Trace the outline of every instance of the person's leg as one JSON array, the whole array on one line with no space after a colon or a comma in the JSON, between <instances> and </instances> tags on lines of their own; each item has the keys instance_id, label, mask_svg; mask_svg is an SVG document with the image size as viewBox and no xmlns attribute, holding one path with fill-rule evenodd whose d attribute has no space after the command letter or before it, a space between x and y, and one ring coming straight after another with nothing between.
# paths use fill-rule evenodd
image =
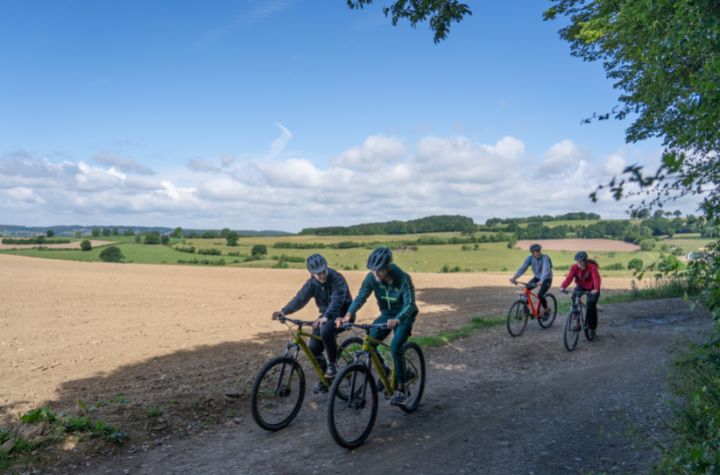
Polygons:
<instances>
[{"instance_id":1,"label":"person's leg","mask_svg":"<svg viewBox=\"0 0 720 475\"><path fill-rule=\"evenodd\" d=\"M337 332L334 321L328 320L322 327L320 330L320 334L328 356L328 364L334 366L337 361Z\"/></svg>"},{"instance_id":2,"label":"person's leg","mask_svg":"<svg viewBox=\"0 0 720 475\"><path fill-rule=\"evenodd\" d=\"M588 294L587 303L587 313L588 325L590 329L595 330L597 329L598 319L597 304L600 296L600 292L593 294Z\"/></svg>"},{"instance_id":3,"label":"person's leg","mask_svg":"<svg viewBox=\"0 0 720 475\"><path fill-rule=\"evenodd\" d=\"M325 348L323 341L315 338L310 338L308 344L309 347L312 353L315 357L319 364L323 372L325 372L327 368L327 362L323 355L323 351ZM321 336L321 328L313 328L312 334L316 336Z\"/></svg>"},{"instance_id":4,"label":"person's leg","mask_svg":"<svg viewBox=\"0 0 720 475\"><path fill-rule=\"evenodd\" d=\"M404 385L406 376L406 368L403 350L404 346L411 334L412 326L414 322L410 321L402 323L395 328L391 344L391 352L393 359L395 369L394 382L396 388L404 389Z\"/></svg>"},{"instance_id":5,"label":"person's leg","mask_svg":"<svg viewBox=\"0 0 720 475\"><path fill-rule=\"evenodd\" d=\"M538 294L540 300L540 304L543 309L547 309L547 302L545 296L552 284L552 278L542 280Z\"/></svg>"}]
</instances>

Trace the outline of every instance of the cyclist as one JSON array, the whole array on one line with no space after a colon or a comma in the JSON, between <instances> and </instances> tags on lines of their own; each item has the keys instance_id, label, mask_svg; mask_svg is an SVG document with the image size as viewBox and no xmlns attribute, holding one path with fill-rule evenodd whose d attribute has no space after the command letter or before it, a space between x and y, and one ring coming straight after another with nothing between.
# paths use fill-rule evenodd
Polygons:
<instances>
[{"instance_id":1,"label":"cyclist","mask_svg":"<svg viewBox=\"0 0 720 475\"><path fill-rule=\"evenodd\" d=\"M352 297L345 279L340 273L329 267L325 258L319 254L313 254L306 259L307 268L311 275L297 294L286 306L272 314L272 319L276 320L282 315L288 315L302 309L313 297L321 315L313 322L313 334L320 336L322 340L310 339L309 347L328 378L335 377L338 353L336 336L339 332L335 324L335 318L341 318L347 311L352 301ZM320 381L313 390L316 393L328 390ZM327 352L327 361L323 356L324 348Z\"/></svg>"},{"instance_id":2,"label":"cyclist","mask_svg":"<svg viewBox=\"0 0 720 475\"><path fill-rule=\"evenodd\" d=\"M406 374L403 347L410 335L418 310L415 300L415 290L410 276L392 262L392 251L386 247L379 247L372 251L368 258L367 267L370 271L362 282L360 289L342 321L337 322L338 326L355 318L356 313L364 304L370 295L374 293L380 310L380 314L373 323L378 324L387 324L388 329L373 328L369 335L379 340L385 339L393 329L391 349L395 370L394 376L396 391L391 400L392 405L401 405L407 403L407 395L405 389Z\"/></svg>"},{"instance_id":3,"label":"cyclist","mask_svg":"<svg viewBox=\"0 0 720 475\"><path fill-rule=\"evenodd\" d=\"M549 313L545 296L551 286L553 277L552 268L552 262L549 256L541 252L542 248L540 244L534 243L529 248L531 254L523 262L519 269L510 280L511 283L516 284L518 278L524 274L530 266L533 272L533 278L528 281L528 288L534 288L540 286L538 293L541 307L545 309L542 316L544 321L549 317Z\"/></svg>"},{"instance_id":4,"label":"cyclist","mask_svg":"<svg viewBox=\"0 0 720 475\"><path fill-rule=\"evenodd\" d=\"M588 258L588 254L584 250L575 254L574 260L577 262L571 267L567 276L561 285L562 291L567 293L567 288L574 280L577 285L574 291L574 296L581 292L590 292L587 297L587 320L591 338L594 337L598 325L597 305L600 295L601 278L598 271L599 267L597 262Z\"/></svg>"}]
</instances>

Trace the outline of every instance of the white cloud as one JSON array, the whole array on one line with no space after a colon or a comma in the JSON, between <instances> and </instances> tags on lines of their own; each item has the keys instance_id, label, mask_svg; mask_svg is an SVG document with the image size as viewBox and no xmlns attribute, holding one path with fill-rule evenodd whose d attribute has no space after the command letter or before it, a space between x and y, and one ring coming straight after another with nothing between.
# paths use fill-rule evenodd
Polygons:
<instances>
[{"instance_id":1,"label":"white cloud","mask_svg":"<svg viewBox=\"0 0 720 475\"><path fill-rule=\"evenodd\" d=\"M332 160L333 166L355 170L369 170L376 169L386 163L401 159L406 156L407 151L403 142L396 138L377 135L372 135L367 138L361 146L351 148L343 152Z\"/></svg>"},{"instance_id":2,"label":"white cloud","mask_svg":"<svg viewBox=\"0 0 720 475\"><path fill-rule=\"evenodd\" d=\"M603 169L606 175L619 175L625 169L626 165L625 159L621 155L617 154L611 154L607 159L604 164Z\"/></svg>"},{"instance_id":3,"label":"white cloud","mask_svg":"<svg viewBox=\"0 0 720 475\"><path fill-rule=\"evenodd\" d=\"M570 140L565 139L553 145L544 155L544 159L538 171L540 175L549 175L574 174L581 162L588 158L587 152L583 150Z\"/></svg>"},{"instance_id":4,"label":"white cloud","mask_svg":"<svg viewBox=\"0 0 720 475\"><path fill-rule=\"evenodd\" d=\"M278 156L285 148L287 144L292 138L292 134L286 127L279 123L274 123L281 131L281 135L276 139L272 142L270 149L269 157L274 158ZM223 162L225 166L230 165L224 160Z\"/></svg>"}]
</instances>

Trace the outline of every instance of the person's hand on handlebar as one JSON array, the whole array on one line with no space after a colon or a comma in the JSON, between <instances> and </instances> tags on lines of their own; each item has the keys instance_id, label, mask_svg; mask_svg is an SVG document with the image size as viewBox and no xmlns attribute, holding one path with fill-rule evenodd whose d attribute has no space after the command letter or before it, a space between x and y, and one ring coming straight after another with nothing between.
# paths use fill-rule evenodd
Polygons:
<instances>
[{"instance_id":1,"label":"person's hand on handlebar","mask_svg":"<svg viewBox=\"0 0 720 475\"><path fill-rule=\"evenodd\" d=\"M284 315L281 311L276 311L272 313L272 320L277 320L281 319Z\"/></svg>"},{"instance_id":2,"label":"person's hand on handlebar","mask_svg":"<svg viewBox=\"0 0 720 475\"><path fill-rule=\"evenodd\" d=\"M327 321L328 320L327 317L323 317L320 317L313 322L312 324L312 328L317 328L320 326L324 325Z\"/></svg>"},{"instance_id":3,"label":"person's hand on handlebar","mask_svg":"<svg viewBox=\"0 0 720 475\"><path fill-rule=\"evenodd\" d=\"M513 285L517 285L517 279L514 277L510 278L509 280Z\"/></svg>"},{"instance_id":4,"label":"person's hand on handlebar","mask_svg":"<svg viewBox=\"0 0 720 475\"><path fill-rule=\"evenodd\" d=\"M342 318L338 318L335 320L336 326L336 328L340 328L345 324L351 321L352 317L349 313Z\"/></svg>"},{"instance_id":5,"label":"person's hand on handlebar","mask_svg":"<svg viewBox=\"0 0 720 475\"><path fill-rule=\"evenodd\" d=\"M569 293L567 289L568 288L563 288L561 289L562 293L567 294Z\"/></svg>"},{"instance_id":6,"label":"person's hand on handlebar","mask_svg":"<svg viewBox=\"0 0 720 475\"><path fill-rule=\"evenodd\" d=\"M398 326L400 322L399 321L398 319L390 319L387 321L387 325L388 329L392 329L391 330Z\"/></svg>"}]
</instances>

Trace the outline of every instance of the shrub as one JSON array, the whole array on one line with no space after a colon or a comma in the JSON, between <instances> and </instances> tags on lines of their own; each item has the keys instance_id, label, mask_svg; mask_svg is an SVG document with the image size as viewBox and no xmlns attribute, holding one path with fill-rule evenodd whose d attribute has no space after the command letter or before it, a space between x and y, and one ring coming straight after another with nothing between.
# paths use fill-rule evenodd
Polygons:
<instances>
[{"instance_id":1,"label":"shrub","mask_svg":"<svg viewBox=\"0 0 720 475\"><path fill-rule=\"evenodd\" d=\"M198 249L197 252L198 254L207 255L220 255L222 254L221 250L213 248L208 248L206 249Z\"/></svg>"},{"instance_id":2,"label":"shrub","mask_svg":"<svg viewBox=\"0 0 720 475\"><path fill-rule=\"evenodd\" d=\"M88 251L92 250L92 245L90 241L86 239L87 240L83 240L80 244L80 247L82 251Z\"/></svg>"},{"instance_id":3,"label":"shrub","mask_svg":"<svg viewBox=\"0 0 720 475\"><path fill-rule=\"evenodd\" d=\"M262 256L267 255L267 246L265 245L254 245L251 250L251 255L256 256Z\"/></svg>"},{"instance_id":4,"label":"shrub","mask_svg":"<svg viewBox=\"0 0 720 475\"><path fill-rule=\"evenodd\" d=\"M238 233L234 231L229 231L226 236L227 246L232 247L237 246L238 244L239 235Z\"/></svg>"},{"instance_id":5,"label":"shrub","mask_svg":"<svg viewBox=\"0 0 720 475\"><path fill-rule=\"evenodd\" d=\"M651 239L642 239L639 244L642 251L649 251L654 249L655 247L655 240Z\"/></svg>"},{"instance_id":6,"label":"shrub","mask_svg":"<svg viewBox=\"0 0 720 475\"><path fill-rule=\"evenodd\" d=\"M47 230L46 235L49 238L51 238L55 236L55 232L54 231L50 229L51 230Z\"/></svg>"},{"instance_id":7,"label":"shrub","mask_svg":"<svg viewBox=\"0 0 720 475\"><path fill-rule=\"evenodd\" d=\"M161 238L161 243L164 245L168 245L170 240L170 237L167 235L162 235Z\"/></svg>"},{"instance_id":8,"label":"shrub","mask_svg":"<svg viewBox=\"0 0 720 475\"><path fill-rule=\"evenodd\" d=\"M154 232L147 233L144 237L144 244L149 245L157 245L161 243L161 240L159 232L153 231Z\"/></svg>"},{"instance_id":9,"label":"shrub","mask_svg":"<svg viewBox=\"0 0 720 475\"><path fill-rule=\"evenodd\" d=\"M180 252L189 253L195 253L196 249L194 246L175 246L175 248L174 249Z\"/></svg>"},{"instance_id":10,"label":"shrub","mask_svg":"<svg viewBox=\"0 0 720 475\"><path fill-rule=\"evenodd\" d=\"M142 239L140 235L135 235L135 243L141 243Z\"/></svg>"},{"instance_id":11,"label":"shrub","mask_svg":"<svg viewBox=\"0 0 720 475\"><path fill-rule=\"evenodd\" d=\"M124 255L118 247L114 246L110 246L102 250L99 256L102 261L107 262L120 262L124 259Z\"/></svg>"},{"instance_id":12,"label":"shrub","mask_svg":"<svg viewBox=\"0 0 720 475\"><path fill-rule=\"evenodd\" d=\"M629 261L627 265L627 269L630 270L637 272L641 272L643 269L643 260L638 258L634 258Z\"/></svg>"},{"instance_id":13,"label":"shrub","mask_svg":"<svg viewBox=\"0 0 720 475\"><path fill-rule=\"evenodd\" d=\"M618 263L613 263L605 266L604 269L607 270L623 270L626 268L625 267L622 263L616 262Z\"/></svg>"}]
</instances>

